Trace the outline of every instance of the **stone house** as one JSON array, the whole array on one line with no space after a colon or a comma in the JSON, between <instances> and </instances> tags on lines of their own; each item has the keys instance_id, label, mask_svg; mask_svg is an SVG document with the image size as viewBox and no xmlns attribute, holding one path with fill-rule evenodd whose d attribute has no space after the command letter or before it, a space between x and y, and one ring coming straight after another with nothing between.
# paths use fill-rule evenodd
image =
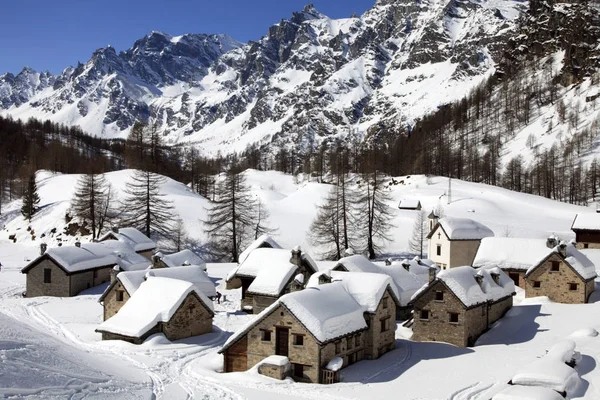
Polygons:
<instances>
[{"instance_id":1,"label":"stone house","mask_svg":"<svg viewBox=\"0 0 600 400\"><path fill-rule=\"evenodd\" d=\"M233 279L239 279L242 291L241 300L241 309L250 313L257 313L274 302L282 294L301 289L303 284L313 274L319 269L310 256L304 253L298 248L291 250L271 248L257 248L252 251L237 268L228 276L228 280ZM253 310L256 305L258 312Z\"/></svg>"},{"instance_id":2,"label":"stone house","mask_svg":"<svg viewBox=\"0 0 600 400\"><path fill-rule=\"evenodd\" d=\"M141 344L152 334L163 333L168 340L174 341L211 332L214 314L212 302L199 290L191 283L183 280L159 277L149 277L131 297L118 313L102 323L95 331L102 334L102 340L121 340L136 344Z\"/></svg>"},{"instance_id":3,"label":"stone house","mask_svg":"<svg viewBox=\"0 0 600 400\"><path fill-rule=\"evenodd\" d=\"M90 243L82 244L78 242L75 246L63 246L46 250L45 244L42 248L42 254L22 269L22 273L26 274L26 297L48 296L67 297L74 296L84 290L110 281L113 268L126 268L145 259L131 250L128 246L121 243Z\"/></svg>"},{"instance_id":4,"label":"stone house","mask_svg":"<svg viewBox=\"0 0 600 400\"><path fill-rule=\"evenodd\" d=\"M376 274L374 278L364 281L371 283L356 289L355 296L348 290L350 283L341 281L317 280L317 285L309 287L301 291L290 293L283 296L257 316L249 325L229 338L220 351L224 356L224 372L245 371L269 356L276 355L287 357L292 366L291 374L296 381L319 383L330 383L340 379L336 371L326 368L332 360L340 360L342 368L366 358L375 358L394 348L394 325L395 305L388 278ZM363 298L356 293L368 293Z\"/></svg>"},{"instance_id":5,"label":"stone house","mask_svg":"<svg viewBox=\"0 0 600 400\"><path fill-rule=\"evenodd\" d=\"M381 274L390 277L396 296L396 320L405 320L410 318L412 311L412 307L410 301L415 292L428 282L430 268L424 265L412 265L412 273L410 262L408 266L401 263L390 263L390 265L379 265L372 262L362 255L354 255L340 259L334 266L332 271L351 272L357 272ZM420 273L425 270L425 274Z\"/></svg>"},{"instance_id":6,"label":"stone house","mask_svg":"<svg viewBox=\"0 0 600 400\"><path fill-rule=\"evenodd\" d=\"M405 200L401 200L398 206L399 210L416 210L418 211L422 209L422 206L419 200L413 199L403 199Z\"/></svg>"},{"instance_id":7,"label":"stone house","mask_svg":"<svg viewBox=\"0 0 600 400\"><path fill-rule=\"evenodd\" d=\"M273 239L269 235L263 234L253 242L239 255L238 260L238 264L242 264L246 259L251 252L257 249L262 248L266 248L281 249L281 246ZM237 269L233 269L230 273L226 278L226 288L229 290L240 288L242 285L241 280L235 276Z\"/></svg>"},{"instance_id":8,"label":"stone house","mask_svg":"<svg viewBox=\"0 0 600 400\"><path fill-rule=\"evenodd\" d=\"M113 227L112 229L98 239L98 242L103 242L113 240L124 243L135 251L136 253L141 255L148 260L151 260L152 254L156 247L156 243L149 238L137 229L129 227L123 228Z\"/></svg>"},{"instance_id":9,"label":"stone house","mask_svg":"<svg viewBox=\"0 0 600 400\"><path fill-rule=\"evenodd\" d=\"M519 288L526 289L525 276L526 272L533 266L549 255L552 250L557 244L557 239L552 236L546 240L542 239L499 237L491 237L483 238L479 247L472 265L475 268L489 268L498 267L508 275Z\"/></svg>"},{"instance_id":10,"label":"stone house","mask_svg":"<svg viewBox=\"0 0 600 400\"><path fill-rule=\"evenodd\" d=\"M210 299L216 297L216 290L215 285L212 280L208 277L203 267L192 265L173 268L155 269L149 269L137 271L127 271L119 273L100 297L98 301L104 306L103 319L106 320L115 315L128 301L141 285L144 282L150 277L159 277L184 280L191 283L206 296Z\"/></svg>"},{"instance_id":11,"label":"stone house","mask_svg":"<svg viewBox=\"0 0 600 400\"><path fill-rule=\"evenodd\" d=\"M494 234L489 228L482 224L473 220L465 218L457 218L445 217L440 219L428 235L428 258L435 262L442 270L467 265L471 265L477 252L481 239L488 237L494 236Z\"/></svg>"},{"instance_id":12,"label":"stone house","mask_svg":"<svg viewBox=\"0 0 600 400\"><path fill-rule=\"evenodd\" d=\"M205 264L204 260L197 255L189 249L185 249L178 252L166 255L159 254L157 261L157 265L154 265L153 268L172 268L176 267L194 265L199 266L203 266L204 270L206 270Z\"/></svg>"},{"instance_id":13,"label":"stone house","mask_svg":"<svg viewBox=\"0 0 600 400\"><path fill-rule=\"evenodd\" d=\"M551 300L555 302L575 304L587 303L594 289L594 281L597 276L595 266L588 258L571 244L562 242L557 246L550 250L546 256L528 269L525 275L525 285L526 297L546 296Z\"/></svg>"},{"instance_id":14,"label":"stone house","mask_svg":"<svg viewBox=\"0 0 600 400\"><path fill-rule=\"evenodd\" d=\"M414 307L414 320L412 341L436 341L449 343L460 347L473 346L478 337L505 314L512 307L514 293L514 283L507 275L498 268L476 270L471 267L464 266L445 270L441 272L425 287L415 296L412 302Z\"/></svg>"},{"instance_id":15,"label":"stone house","mask_svg":"<svg viewBox=\"0 0 600 400\"><path fill-rule=\"evenodd\" d=\"M576 236L576 247L579 249L600 249L600 214L595 213L576 214L571 228Z\"/></svg>"}]
</instances>

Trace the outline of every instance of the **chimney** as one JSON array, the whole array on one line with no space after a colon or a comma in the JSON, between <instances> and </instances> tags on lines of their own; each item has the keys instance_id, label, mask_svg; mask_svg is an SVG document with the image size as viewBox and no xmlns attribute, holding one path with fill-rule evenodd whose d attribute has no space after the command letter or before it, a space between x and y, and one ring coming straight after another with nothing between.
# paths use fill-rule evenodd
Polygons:
<instances>
[{"instance_id":1,"label":"chimney","mask_svg":"<svg viewBox=\"0 0 600 400\"><path fill-rule=\"evenodd\" d=\"M567 243L563 241L561 241L558 247L559 254L564 258L568 257L567 256Z\"/></svg>"},{"instance_id":2,"label":"chimney","mask_svg":"<svg viewBox=\"0 0 600 400\"><path fill-rule=\"evenodd\" d=\"M558 241L556 237L557 236L551 235L547 238L546 246L551 249L555 248L558 245Z\"/></svg>"},{"instance_id":3,"label":"chimney","mask_svg":"<svg viewBox=\"0 0 600 400\"><path fill-rule=\"evenodd\" d=\"M391 258L387 258L385 261L385 266L391 266L392 264L392 260Z\"/></svg>"},{"instance_id":4,"label":"chimney","mask_svg":"<svg viewBox=\"0 0 600 400\"><path fill-rule=\"evenodd\" d=\"M47 244L45 243L41 243L40 246L40 255L42 255L46 253L47 249Z\"/></svg>"},{"instance_id":5,"label":"chimney","mask_svg":"<svg viewBox=\"0 0 600 400\"><path fill-rule=\"evenodd\" d=\"M152 256L152 265L151 269L158 269L162 267L161 264L161 258L162 254L160 253L156 253L156 254Z\"/></svg>"},{"instance_id":6,"label":"chimney","mask_svg":"<svg viewBox=\"0 0 600 400\"><path fill-rule=\"evenodd\" d=\"M348 249L345 249L344 253L344 257L348 257L354 255L355 255L355 251L351 248L346 248Z\"/></svg>"},{"instance_id":7,"label":"chimney","mask_svg":"<svg viewBox=\"0 0 600 400\"><path fill-rule=\"evenodd\" d=\"M410 271L410 262L407 260L403 260L402 265L403 267L406 271Z\"/></svg>"},{"instance_id":8,"label":"chimney","mask_svg":"<svg viewBox=\"0 0 600 400\"><path fill-rule=\"evenodd\" d=\"M290 263L291 263L299 267L303 266L302 265L302 252L300 246L296 246L291 252L291 256Z\"/></svg>"},{"instance_id":9,"label":"chimney","mask_svg":"<svg viewBox=\"0 0 600 400\"><path fill-rule=\"evenodd\" d=\"M75 243L75 245L77 248L81 248L81 243L78 239Z\"/></svg>"},{"instance_id":10,"label":"chimney","mask_svg":"<svg viewBox=\"0 0 600 400\"><path fill-rule=\"evenodd\" d=\"M437 269L433 267L430 267L429 270L429 281L430 283L434 281L436 278L437 273Z\"/></svg>"},{"instance_id":11,"label":"chimney","mask_svg":"<svg viewBox=\"0 0 600 400\"><path fill-rule=\"evenodd\" d=\"M423 265L421 258L418 256L416 256L412 259L416 262L417 262L418 265Z\"/></svg>"},{"instance_id":12,"label":"chimney","mask_svg":"<svg viewBox=\"0 0 600 400\"><path fill-rule=\"evenodd\" d=\"M331 283L331 276L326 272L324 272L319 275L318 280L319 285Z\"/></svg>"},{"instance_id":13,"label":"chimney","mask_svg":"<svg viewBox=\"0 0 600 400\"><path fill-rule=\"evenodd\" d=\"M116 234L120 233L119 232L119 230L118 226L114 225L111 227L111 231Z\"/></svg>"},{"instance_id":14,"label":"chimney","mask_svg":"<svg viewBox=\"0 0 600 400\"><path fill-rule=\"evenodd\" d=\"M500 276L498 272L491 272L490 274L492 278L496 284L500 285Z\"/></svg>"},{"instance_id":15,"label":"chimney","mask_svg":"<svg viewBox=\"0 0 600 400\"><path fill-rule=\"evenodd\" d=\"M483 289L483 275L482 275L478 273L474 275L474 277L479 286Z\"/></svg>"},{"instance_id":16,"label":"chimney","mask_svg":"<svg viewBox=\"0 0 600 400\"><path fill-rule=\"evenodd\" d=\"M185 260L182 265L183 266L189 266L192 264L187 260Z\"/></svg>"}]
</instances>

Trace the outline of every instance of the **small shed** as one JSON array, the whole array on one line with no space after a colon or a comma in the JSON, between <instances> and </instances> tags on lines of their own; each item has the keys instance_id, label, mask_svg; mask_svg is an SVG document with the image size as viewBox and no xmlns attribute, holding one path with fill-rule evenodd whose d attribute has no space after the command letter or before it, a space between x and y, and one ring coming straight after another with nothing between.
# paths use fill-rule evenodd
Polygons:
<instances>
[{"instance_id":1,"label":"small shed","mask_svg":"<svg viewBox=\"0 0 600 400\"><path fill-rule=\"evenodd\" d=\"M421 210L422 208L420 201L421 200L411 199L405 199L400 201L398 208L402 210Z\"/></svg>"}]
</instances>

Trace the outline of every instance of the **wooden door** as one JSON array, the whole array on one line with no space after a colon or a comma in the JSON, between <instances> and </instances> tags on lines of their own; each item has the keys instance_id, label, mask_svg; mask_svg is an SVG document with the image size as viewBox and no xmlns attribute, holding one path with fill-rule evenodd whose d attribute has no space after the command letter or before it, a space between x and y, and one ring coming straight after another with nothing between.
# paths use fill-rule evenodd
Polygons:
<instances>
[{"instance_id":1,"label":"wooden door","mask_svg":"<svg viewBox=\"0 0 600 400\"><path fill-rule=\"evenodd\" d=\"M285 356L287 357L289 353L289 328L276 328L276 355Z\"/></svg>"}]
</instances>

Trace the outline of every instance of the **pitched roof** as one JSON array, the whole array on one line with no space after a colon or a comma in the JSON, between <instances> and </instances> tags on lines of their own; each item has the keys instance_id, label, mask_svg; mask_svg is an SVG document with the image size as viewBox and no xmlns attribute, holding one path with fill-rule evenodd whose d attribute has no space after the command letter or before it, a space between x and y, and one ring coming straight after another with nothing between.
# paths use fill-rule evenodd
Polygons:
<instances>
[{"instance_id":1,"label":"pitched roof","mask_svg":"<svg viewBox=\"0 0 600 400\"><path fill-rule=\"evenodd\" d=\"M576 273L584 280L594 279L597 276L596 267L588 257L577 249L571 244L563 243L560 244L566 246L566 257L564 257L560 254L559 245L549 251L547 255L529 268L526 273L526 277L532 273L546 261L552 254L558 254L567 264L571 266Z\"/></svg>"},{"instance_id":2,"label":"pitched roof","mask_svg":"<svg viewBox=\"0 0 600 400\"><path fill-rule=\"evenodd\" d=\"M416 209L420 207L421 205L419 200L417 199L404 199L400 201L399 205L399 209Z\"/></svg>"},{"instance_id":3,"label":"pitched roof","mask_svg":"<svg viewBox=\"0 0 600 400\"><path fill-rule=\"evenodd\" d=\"M334 268L344 267L347 271L352 272L362 272L381 273L381 269L379 267L362 255L351 255L353 256L342 257L337 263Z\"/></svg>"},{"instance_id":4,"label":"pitched roof","mask_svg":"<svg viewBox=\"0 0 600 400\"><path fill-rule=\"evenodd\" d=\"M248 288L249 293L271 296L279 296L283 291L288 282L291 280L298 268L296 265L290 262L290 254L287 250L273 249L257 249L246 258L246 263L253 262L255 258L260 262L264 255L268 255L268 260L264 260L265 264L258 270L256 277ZM258 252L261 250L271 250L266 252Z\"/></svg>"},{"instance_id":5,"label":"pitched roof","mask_svg":"<svg viewBox=\"0 0 600 400\"><path fill-rule=\"evenodd\" d=\"M600 213L594 213L590 212L588 213L584 213L576 215L571 228L573 230L589 230L600 231Z\"/></svg>"},{"instance_id":6,"label":"pitched roof","mask_svg":"<svg viewBox=\"0 0 600 400\"><path fill-rule=\"evenodd\" d=\"M281 249L281 246L272 238L268 235L264 234L257 239L253 242L238 256L238 261L241 265L244 261L253 250L260 248L268 248Z\"/></svg>"},{"instance_id":7,"label":"pitched roof","mask_svg":"<svg viewBox=\"0 0 600 400\"><path fill-rule=\"evenodd\" d=\"M101 237L99 239L100 242L110 239L118 240L127 244L131 247L137 252L140 252L152 250L156 248L156 243L149 238L137 229L129 227L124 228L120 228L117 233L110 231L105 234Z\"/></svg>"},{"instance_id":8,"label":"pitched roof","mask_svg":"<svg viewBox=\"0 0 600 400\"><path fill-rule=\"evenodd\" d=\"M264 310L254 319L229 338L219 352L223 352L230 346L246 335L249 330L269 315L280 306L285 307L315 338L319 343L325 343L340 337L359 331L367 329L367 325L363 314L363 308L346 289L341 281L308 288L301 291L286 294Z\"/></svg>"},{"instance_id":9,"label":"pitched roof","mask_svg":"<svg viewBox=\"0 0 600 400\"><path fill-rule=\"evenodd\" d=\"M237 276L256 278L263 269L269 269L274 264L278 266L287 268L286 271L289 272L289 266L291 264L292 252L301 250L299 248L292 250L276 248L258 248L253 250L243 262L235 269L228 274L226 280L229 281ZM301 252L301 260L308 266L312 273L318 271L317 265L308 254Z\"/></svg>"},{"instance_id":10,"label":"pitched roof","mask_svg":"<svg viewBox=\"0 0 600 400\"><path fill-rule=\"evenodd\" d=\"M468 266L447 269L438 274L435 281L425 286L414 295L412 299L413 302L427 291L436 282L441 282L468 308L491 301L493 302L514 294L515 292L514 282L502 271L498 268L476 270ZM498 284L493 280L492 274L498 274ZM477 281L476 277L482 280L481 286Z\"/></svg>"},{"instance_id":11,"label":"pitched roof","mask_svg":"<svg viewBox=\"0 0 600 400\"><path fill-rule=\"evenodd\" d=\"M166 266L171 267L177 267L185 265L201 265L205 261L189 249L185 249L181 251L160 257Z\"/></svg>"},{"instance_id":12,"label":"pitched roof","mask_svg":"<svg viewBox=\"0 0 600 400\"><path fill-rule=\"evenodd\" d=\"M438 227L442 228L450 240L479 240L485 237L494 236L494 233L486 226L478 222L468 218L463 218L445 217L440 219L435 228L429 233L428 238L431 238Z\"/></svg>"},{"instance_id":13,"label":"pitched roof","mask_svg":"<svg viewBox=\"0 0 600 400\"><path fill-rule=\"evenodd\" d=\"M107 332L125 336L137 338L141 337L160 322L168 322L173 316L179 307L190 293L195 293L207 309L214 315L212 302L200 291L196 289L192 283L182 280L158 277L149 277L123 306L117 314L100 324L96 331L101 332Z\"/></svg>"},{"instance_id":14,"label":"pitched roof","mask_svg":"<svg viewBox=\"0 0 600 400\"><path fill-rule=\"evenodd\" d=\"M546 244L546 240L542 239L509 238L505 237L488 237L482 239L473 263L473 267L480 268L499 267L503 269L511 268L525 271L549 255L553 251Z\"/></svg>"}]
</instances>

